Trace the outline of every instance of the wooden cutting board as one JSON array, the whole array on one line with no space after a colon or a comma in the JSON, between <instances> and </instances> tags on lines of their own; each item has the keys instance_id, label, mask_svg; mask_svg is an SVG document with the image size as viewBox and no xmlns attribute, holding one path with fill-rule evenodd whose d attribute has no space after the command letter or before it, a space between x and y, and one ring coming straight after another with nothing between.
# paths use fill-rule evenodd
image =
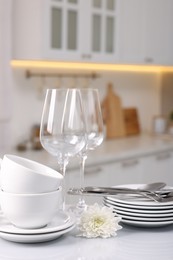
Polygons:
<instances>
[{"instance_id":1,"label":"wooden cutting board","mask_svg":"<svg viewBox=\"0 0 173 260\"><path fill-rule=\"evenodd\" d=\"M126 134L127 136L131 135L135 135L140 134L140 126L138 117L138 113L136 108L124 108L123 111L125 124L125 128Z\"/></svg>"},{"instance_id":2,"label":"wooden cutting board","mask_svg":"<svg viewBox=\"0 0 173 260\"><path fill-rule=\"evenodd\" d=\"M105 98L102 103L102 105L103 119L106 126L106 136L108 139L113 138L122 137L126 135L125 124L124 120L124 116L122 106L120 97L118 96L114 93L112 84L109 84L107 88L107 94Z\"/></svg>"}]
</instances>

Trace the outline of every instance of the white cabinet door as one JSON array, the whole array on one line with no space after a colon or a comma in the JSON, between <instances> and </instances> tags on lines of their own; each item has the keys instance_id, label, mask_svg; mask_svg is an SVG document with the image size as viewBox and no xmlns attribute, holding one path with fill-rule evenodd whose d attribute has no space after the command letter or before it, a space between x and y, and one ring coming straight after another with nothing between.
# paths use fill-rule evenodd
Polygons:
<instances>
[{"instance_id":1,"label":"white cabinet door","mask_svg":"<svg viewBox=\"0 0 173 260\"><path fill-rule=\"evenodd\" d=\"M119 19L120 25L120 50L119 48L120 56L120 62L122 63L129 64L138 64L143 63L144 51L144 45L145 41L144 36L144 22L145 18L144 3L146 1L134 0L121 0L120 3L120 15Z\"/></svg>"},{"instance_id":2,"label":"white cabinet door","mask_svg":"<svg viewBox=\"0 0 173 260\"><path fill-rule=\"evenodd\" d=\"M31 1L25 0L14 0L13 3L13 8L12 39L12 45L13 43L12 53L13 59L23 59L27 60L31 59L35 60L39 60L43 58L43 45L44 41L43 34L43 29L45 26L43 17L44 9L44 0L36 0L38 1L30 0Z\"/></svg>"},{"instance_id":3,"label":"white cabinet door","mask_svg":"<svg viewBox=\"0 0 173 260\"><path fill-rule=\"evenodd\" d=\"M144 30L145 38L145 52L144 61L148 63L167 65L173 65L173 53L172 49L173 43L173 30L172 26L173 22L173 0L145 0L145 26Z\"/></svg>"},{"instance_id":4,"label":"white cabinet door","mask_svg":"<svg viewBox=\"0 0 173 260\"><path fill-rule=\"evenodd\" d=\"M81 48L80 37L82 30L82 19L83 19L81 11L82 10L81 1L77 0L64 0L60 1L50 0L46 0L44 4L44 17L46 26L44 28L44 56L46 59L61 60L75 60L73 59L79 60L81 55Z\"/></svg>"},{"instance_id":5,"label":"white cabinet door","mask_svg":"<svg viewBox=\"0 0 173 260\"><path fill-rule=\"evenodd\" d=\"M85 18L87 22L88 42L89 46L88 47L88 51L91 61L102 62L112 62L116 63L118 58L118 28L119 24L118 23L119 11L118 0L89 0L88 3L88 17ZM83 44L85 49L86 43ZM83 34L83 41L85 38Z\"/></svg>"},{"instance_id":6,"label":"white cabinet door","mask_svg":"<svg viewBox=\"0 0 173 260\"><path fill-rule=\"evenodd\" d=\"M172 14L173 10L173 0L144 0L130 0L132 1L125 0L121 0L120 3L120 62L123 63L149 64L164 65L173 65L173 53L172 49L173 43L173 28L172 30L173 18Z\"/></svg>"}]
</instances>

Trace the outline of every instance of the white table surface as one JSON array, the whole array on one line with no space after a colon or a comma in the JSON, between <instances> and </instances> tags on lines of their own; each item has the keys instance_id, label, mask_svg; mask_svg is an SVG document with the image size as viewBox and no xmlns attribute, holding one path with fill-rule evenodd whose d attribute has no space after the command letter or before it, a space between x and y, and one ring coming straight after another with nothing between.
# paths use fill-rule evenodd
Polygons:
<instances>
[{"instance_id":1,"label":"white table surface","mask_svg":"<svg viewBox=\"0 0 173 260\"><path fill-rule=\"evenodd\" d=\"M119 230L116 237L105 239L100 238L90 239L78 237L75 235L79 232L76 229L55 240L43 243L27 244L16 243L7 241L0 238L0 260L8 260L12 259L17 260L65 260L67 259L72 260L140 260L173 260L173 225L157 228L142 228L123 225L123 229Z\"/></svg>"}]
</instances>

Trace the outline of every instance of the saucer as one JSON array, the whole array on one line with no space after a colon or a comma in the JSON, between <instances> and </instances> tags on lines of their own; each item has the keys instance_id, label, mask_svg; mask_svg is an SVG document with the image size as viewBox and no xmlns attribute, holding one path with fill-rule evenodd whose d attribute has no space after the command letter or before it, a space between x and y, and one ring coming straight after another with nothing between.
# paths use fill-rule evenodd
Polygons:
<instances>
[{"instance_id":1,"label":"saucer","mask_svg":"<svg viewBox=\"0 0 173 260\"><path fill-rule=\"evenodd\" d=\"M64 234L71 231L73 228L74 230L75 225L74 224L69 227L65 229L58 231L49 233L37 234L19 234L9 233L1 232L0 230L0 237L4 239L12 242L23 243L37 243L50 241L58 238Z\"/></svg>"},{"instance_id":2,"label":"saucer","mask_svg":"<svg viewBox=\"0 0 173 260\"><path fill-rule=\"evenodd\" d=\"M56 216L52 219L52 221L45 226L45 227L37 229L22 229L15 226L7 220L4 216L2 212L0 212L0 232L12 234L34 235L39 234L44 234L61 231L71 227L74 225L74 220L68 213L64 212L57 212Z\"/></svg>"},{"instance_id":3,"label":"saucer","mask_svg":"<svg viewBox=\"0 0 173 260\"><path fill-rule=\"evenodd\" d=\"M167 221L158 221L154 222L154 221L151 222L147 221L143 221L131 220L127 218L127 219L124 218L122 222L123 223L128 224L133 226L142 227L161 227L173 224L173 220Z\"/></svg>"}]
</instances>

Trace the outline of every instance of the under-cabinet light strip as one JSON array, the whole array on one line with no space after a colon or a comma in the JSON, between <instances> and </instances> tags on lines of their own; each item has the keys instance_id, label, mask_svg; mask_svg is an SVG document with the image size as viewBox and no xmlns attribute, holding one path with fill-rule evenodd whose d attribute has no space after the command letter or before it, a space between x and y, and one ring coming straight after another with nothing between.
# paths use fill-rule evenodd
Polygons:
<instances>
[{"instance_id":1,"label":"under-cabinet light strip","mask_svg":"<svg viewBox=\"0 0 173 260\"><path fill-rule=\"evenodd\" d=\"M76 70L83 71L81 70L98 71L117 71L142 72L173 72L173 67L163 66L143 65L131 65L111 64L107 64L87 63L61 62L43 61L39 61L19 60L12 60L11 62L11 66L13 67L28 68L35 68L56 69L63 69Z\"/></svg>"}]
</instances>

